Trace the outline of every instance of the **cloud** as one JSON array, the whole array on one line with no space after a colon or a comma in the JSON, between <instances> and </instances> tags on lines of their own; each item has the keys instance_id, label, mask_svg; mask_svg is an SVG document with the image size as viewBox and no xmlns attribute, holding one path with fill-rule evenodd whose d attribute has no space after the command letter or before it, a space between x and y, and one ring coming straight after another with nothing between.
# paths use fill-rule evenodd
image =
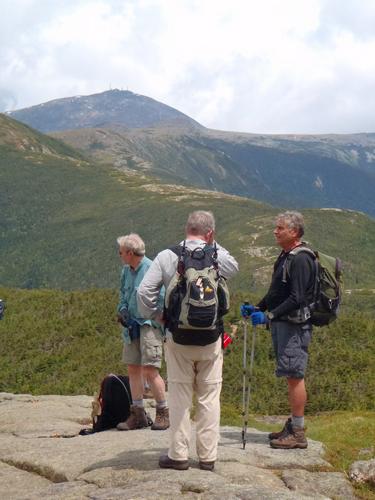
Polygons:
<instances>
[{"instance_id":1,"label":"cloud","mask_svg":"<svg viewBox=\"0 0 375 500\"><path fill-rule=\"evenodd\" d=\"M0 109L4 110L14 108L17 106L17 100L15 95L11 92L9 90L0 88Z\"/></svg>"},{"instance_id":2,"label":"cloud","mask_svg":"<svg viewBox=\"0 0 375 500\"><path fill-rule=\"evenodd\" d=\"M211 128L266 133L299 133L375 131L375 104L373 94L375 76L374 47L375 5L372 0L362 0L360 9L354 0L343 2L336 0L265 0L233 0L229 3L206 0L70 0L52 2L45 0L5 0L0 25L0 90L0 110L12 107L25 107L59 97L100 92L111 87L125 88L160 100L184 112Z\"/></svg>"}]
</instances>

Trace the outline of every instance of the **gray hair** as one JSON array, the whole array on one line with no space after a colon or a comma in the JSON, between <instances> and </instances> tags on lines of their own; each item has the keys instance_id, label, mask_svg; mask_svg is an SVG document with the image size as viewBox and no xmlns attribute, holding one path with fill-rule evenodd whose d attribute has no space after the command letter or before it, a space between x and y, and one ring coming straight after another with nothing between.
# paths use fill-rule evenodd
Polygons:
<instances>
[{"instance_id":1,"label":"gray hair","mask_svg":"<svg viewBox=\"0 0 375 500\"><path fill-rule=\"evenodd\" d=\"M276 222L281 221L285 221L285 222L290 229L292 229L297 230L299 238L300 236L301 238L304 234L304 219L302 214L296 211L286 211L286 212L278 214L277 219L276 217Z\"/></svg>"},{"instance_id":2,"label":"gray hair","mask_svg":"<svg viewBox=\"0 0 375 500\"><path fill-rule=\"evenodd\" d=\"M213 213L209 211L195 211L191 213L190 212L185 228L187 234L198 235L205 235L211 230L215 230L215 221Z\"/></svg>"},{"instance_id":3,"label":"gray hair","mask_svg":"<svg viewBox=\"0 0 375 500\"><path fill-rule=\"evenodd\" d=\"M145 245L142 239L137 233L133 233L124 236L120 236L116 239L119 246L131 251L138 256L145 256Z\"/></svg>"}]
</instances>

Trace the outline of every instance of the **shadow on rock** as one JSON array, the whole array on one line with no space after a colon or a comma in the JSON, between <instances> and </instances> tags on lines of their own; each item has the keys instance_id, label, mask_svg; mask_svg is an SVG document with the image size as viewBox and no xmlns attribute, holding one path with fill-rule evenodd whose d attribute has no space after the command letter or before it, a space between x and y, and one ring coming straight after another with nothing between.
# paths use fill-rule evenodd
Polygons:
<instances>
[{"instance_id":1,"label":"shadow on rock","mask_svg":"<svg viewBox=\"0 0 375 500\"><path fill-rule=\"evenodd\" d=\"M237 443L239 447L242 447L242 437L241 432L228 431L224 430L226 431L221 431L221 437L220 446L232 446ZM250 431L246 433L246 442L248 443L269 445L268 433L258 433Z\"/></svg>"},{"instance_id":2,"label":"shadow on rock","mask_svg":"<svg viewBox=\"0 0 375 500\"><path fill-rule=\"evenodd\" d=\"M110 459L94 463L88 467L82 472L88 472L97 469L110 467L116 470L129 469L146 471L155 470L159 470L159 466L158 463L160 455L166 452L165 447L160 449L142 449L125 451Z\"/></svg>"}]
</instances>

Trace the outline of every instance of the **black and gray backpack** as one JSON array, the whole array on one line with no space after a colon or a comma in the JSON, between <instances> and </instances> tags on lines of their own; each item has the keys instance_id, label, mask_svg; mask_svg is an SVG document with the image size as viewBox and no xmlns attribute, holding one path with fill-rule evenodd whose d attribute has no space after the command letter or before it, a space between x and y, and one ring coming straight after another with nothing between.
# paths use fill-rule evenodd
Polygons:
<instances>
[{"instance_id":1,"label":"black and gray backpack","mask_svg":"<svg viewBox=\"0 0 375 500\"><path fill-rule=\"evenodd\" d=\"M225 279L221 275L218 268L216 243L212 246L198 247L193 250L187 249L185 240L183 244L170 248L178 257L177 271L166 290L165 299L164 316L166 320L166 326L171 333L176 343L188 345L205 345L215 342L223 332L223 316L230 310L229 293Z\"/></svg>"}]
</instances>

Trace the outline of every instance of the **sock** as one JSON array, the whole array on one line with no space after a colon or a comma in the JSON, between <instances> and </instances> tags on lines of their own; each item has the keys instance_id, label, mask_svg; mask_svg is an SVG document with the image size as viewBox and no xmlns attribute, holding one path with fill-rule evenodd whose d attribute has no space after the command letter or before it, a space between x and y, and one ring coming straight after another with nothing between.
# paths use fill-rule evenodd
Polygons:
<instances>
[{"instance_id":1,"label":"sock","mask_svg":"<svg viewBox=\"0 0 375 500\"><path fill-rule=\"evenodd\" d=\"M293 426L302 427L303 429L304 425L304 416L296 416L292 415L292 424Z\"/></svg>"},{"instance_id":2,"label":"sock","mask_svg":"<svg viewBox=\"0 0 375 500\"><path fill-rule=\"evenodd\" d=\"M163 409L168 407L167 402L166 400L161 400L163 401L157 401L156 404L156 408L159 409Z\"/></svg>"},{"instance_id":3,"label":"sock","mask_svg":"<svg viewBox=\"0 0 375 500\"><path fill-rule=\"evenodd\" d=\"M141 400L133 400L133 403L131 403L135 406L139 407L143 407L143 399L139 399Z\"/></svg>"}]
</instances>

